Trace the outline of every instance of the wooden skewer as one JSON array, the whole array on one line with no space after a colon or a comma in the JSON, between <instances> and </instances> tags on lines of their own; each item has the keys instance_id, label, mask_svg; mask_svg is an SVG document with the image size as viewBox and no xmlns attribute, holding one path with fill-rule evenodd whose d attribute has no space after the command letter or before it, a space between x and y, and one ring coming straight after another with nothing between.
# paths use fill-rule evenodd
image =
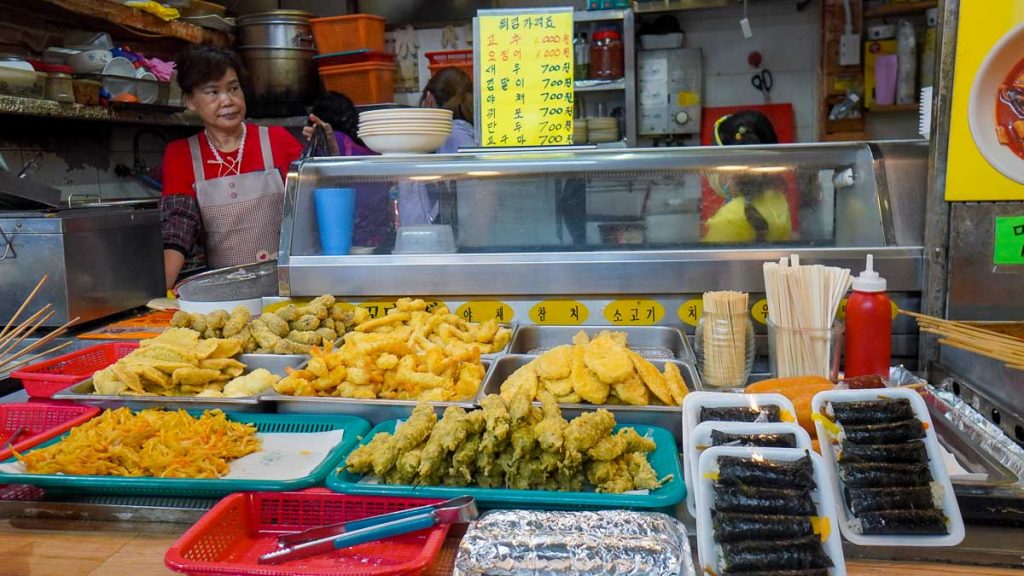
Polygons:
<instances>
[{"instance_id":1,"label":"wooden skewer","mask_svg":"<svg viewBox=\"0 0 1024 576\"><path fill-rule=\"evenodd\" d=\"M41 318L25 333L21 334L24 330L30 326L30 323L35 321L38 315L49 309L50 305L48 304L31 317L21 326L10 334L7 342L0 343L0 358L3 358L5 354L11 351L22 341L29 336L44 323L55 314L55 311L51 310Z\"/></svg>"},{"instance_id":2,"label":"wooden skewer","mask_svg":"<svg viewBox=\"0 0 1024 576\"><path fill-rule=\"evenodd\" d=\"M0 338L0 349L4 349L9 342L17 337L25 330L30 327L31 323L35 321L40 315L51 308L50 304L46 304L41 308L37 312L21 323L17 327L2 338Z\"/></svg>"},{"instance_id":3,"label":"wooden skewer","mask_svg":"<svg viewBox=\"0 0 1024 576\"><path fill-rule=\"evenodd\" d=\"M66 342L66 343L56 346L46 351L34 355L15 364L11 365L4 369L4 371L12 371L26 364L28 364L40 358L54 353L72 345L75 342Z\"/></svg>"},{"instance_id":4,"label":"wooden skewer","mask_svg":"<svg viewBox=\"0 0 1024 576\"><path fill-rule=\"evenodd\" d=\"M922 332L939 335L946 341L953 342L959 342L982 349L994 354L1000 354L1017 358L1024 362L1024 349L1009 347L996 342L988 341L984 339L970 338L965 338L953 335L940 330L936 330L928 328L921 328Z\"/></svg>"},{"instance_id":5,"label":"wooden skewer","mask_svg":"<svg viewBox=\"0 0 1024 576\"><path fill-rule=\"evenodd\" d=\"M983 348L958 341L954 341L947 339L940 339L939 343L947 346L978 354L996 360L1003 362L1009 367L1016 368L1021 359L1002 356L991 352Z\"/></svg>"},{"instance_id":6,"label":"wooden skewer","mask_svg":"<svg viewBox=\"0 0 1024 576\"><path fill-rule=\"evenodd\" d=\"M900 313L916 318L919 324L931 325L936 327L953 329L1005 341L1014 345L1024 346L1024 340L1011 336L972 325L962 322L942 319L914 312L901 310Z\"/></svg>"},{"instance_id":7,"label":"wooden skewer","mask_svg":"<svg viewBox=\"0 0 1024 576\"><path fill-rule=\"evenodd\" d=\"M48 274L44 274L33 289L26 298L21 305L13 315L0 333L0 338L6 335L7 332L44 284L48 279Z\"/></svg>"},{"instance_id":8,"label":"wooden skewer","mask_svg":"<svg viewBox=\"0 0 1024 576\"><path fill-rule=\"evenodd\" d=\"M948 333L957 335L968 338L988 341L1015 348L1024 349L1024 341L1008 336L984 330L976 329L957 324L941 324L928 321L919 321L919 326L923 329L927 328Z\"/></svg>"},{"instance_id":9,"label":"wooden skewer","mask_svg":"<svg viewBox=\"0 0 1024 576\"><path fill-rule=\"evenodd\" d=\"M80 317L75 317L35 343L16 353L0 361L0 368L10 363L14 360L36 349L49 342L60 335L66 332L69 326L80 319Z\"/></svg>"}]
</instances>

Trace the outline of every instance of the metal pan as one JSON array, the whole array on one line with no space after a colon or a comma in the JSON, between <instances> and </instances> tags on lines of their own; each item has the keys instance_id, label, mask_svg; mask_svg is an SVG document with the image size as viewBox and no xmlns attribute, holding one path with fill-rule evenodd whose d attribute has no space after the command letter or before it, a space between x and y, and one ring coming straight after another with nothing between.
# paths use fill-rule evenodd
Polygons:
<instances>
[{"instance_id":1,"label":"metal pan","mask_svg":"<svg viewBox=\"0 0 1024 576\"><path fill-rule=\"evenodd\" d=\"M53 395L53 400L67 400L104 409L127 407L133 410L161 407L166 408L181 408L189 410L208 410L219 409L225 412L262 412L264 406L257 397L219 398L188 396L160 396L102 395L92 393L93 389L92 377Z\"/></svg>"},{"instance_id":2,"label":"metal pan","mask_svg":"<svg viewBox=\"0 0 1024 576\"><path fill-rule=\"evenodd\" d=\"M342 414L360 417L375 425L385 421L408 418L419 402L410 400L367 399L328 397L293 396L270 392L260 396L260 401L276 403L278 413L311 413ZM466 400L455 402L430 402L438 416L442 415L445 409L450 406L457 406L467 410L475 409L475 397ZM487 381L489 373L493 368L491 360L481 360L486 370L481 390Z\"/></svg>"},{"instance_id":3,"label":"metal pan","mask_svg":"<svg viewBox=\"0 0 1024 576\"><path fill-rule=\"evenodd\" d=\"M514 335L509 354L538 354L557 346L571 343L572 337L581 330L593 337L603 330L622 332L627 335L629 347L649 360L675 359L695 363L696 359L683 332L676 328L660 326L627 327L607 326L544 326L531 325L520 327Z\"/></svg>"},{"instance_id":4,"label":"metal pan","mask_svg":"<svg viewBox=\"0 0 1024 576\"><path fill-rule=\"evenodd\" d=\"M263 411L264 406L257 397L219 398L201 398L193 396L151 396L101 395L93 393L92 377L55 394L53 398L59 400L69 400L102 408L111 408L128 407L134 410L156 407L178 407L195 410L221 409L227 412L258 412ZM308 359L304 356L278 356L262 355L241 355L238 360L247 365L245 373L262 368L282 377L286 375L285 367L297 367Z\"/></svg>"},{"instance_id":5,"label":"metal pan","mask_svg":"<svg viewBox=\"0 0 1024 576\"><path fill-rule=\"evenodd\" d=\"M585 412L591 412L600 408L604 408L612 412L618 424L636 424L662 427L670 431L679 444L682 439L682 410L680 406L667 406L655 405L643 406L621 405L597 405L587 403L559 405L565 419L570 420ZM491 369L477 398L477 404L486 394L499 394L501 384L514 372L537 357L530 355L508 355L498 360ZM691 364L677 360L650 360L659 370L663 370L666 362L671 362L677 365L689 390L693 391L698 389L696 385L696 373ZM533 404L540 406L539 402Z\"/></svg>"}]
</instances>

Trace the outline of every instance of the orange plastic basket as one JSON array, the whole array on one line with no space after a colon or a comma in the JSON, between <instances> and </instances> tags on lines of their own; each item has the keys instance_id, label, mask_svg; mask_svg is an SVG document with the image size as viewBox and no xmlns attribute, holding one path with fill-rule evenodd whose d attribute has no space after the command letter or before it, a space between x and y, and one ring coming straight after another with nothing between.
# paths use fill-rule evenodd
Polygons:
<instances>
[{"instance_id":1,"label":"orange plastic basket","mask_svg":"<svg viewBox=\"0 0 1024 576\"><path fill-rule=\"evenodd\" d=\"M464 50L457 50L426 52L424 55L428 60L428 68L433 75L443 68L454 67L461 69L472 78L474 73L473 54L473 49L468 49Z\"/></svg>"},{"instance_id":2,"label":"orange plastic basket","mask_svg":"<svg viewBox=\"0 0 1024 576\"><path fill-rule=\"evenodd\" d=\"M378 16L366 14L349 15L311 19L310 23L316 46L320 54L328 54L347 51L364 49L375 50L384 50L385 44L385 18Z\"/></svg>"},{"instance_id":3,"label":"orange plastic basket","mask_svg":"<svg viewBox=\"0 0 1024 576\"><path fill-rule=\"evenodd\" d=\"M324 66L318 70L325 87L328 91L339 92L349 97L355 105L393 102L394 96L394 65L388 63L370 62L368 63L333 66Z\"/></svg>"},{"instance_id":4,"label":"orange plastic basket","mask_svg":"<svg viewBox=\"0 0 1024 576\"><path fill-rule=\"evenodd\" d=\"M439 502L435 499L403 498L341 495L320 488L301 492L246 492L229 495L220 501L170 547L165 556L165 564L173 570L190 574L282 576L308 576L321 575L344 576L379 576L395 574L418 574L431 563L442 546L449 527L444 525L417 532L359 545L277 565L261 565L256 562L260 555L277 549L276 540L278 535Z\"/></svg>"}]
</instances>

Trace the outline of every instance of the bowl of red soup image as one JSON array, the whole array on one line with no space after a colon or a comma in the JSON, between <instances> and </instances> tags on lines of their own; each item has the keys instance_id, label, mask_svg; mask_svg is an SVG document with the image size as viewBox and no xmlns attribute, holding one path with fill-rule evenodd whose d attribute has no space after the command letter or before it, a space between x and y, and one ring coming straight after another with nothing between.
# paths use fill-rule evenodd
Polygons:
<instances>
[{"instance_id":1,"label":"bowl of red soup image","mask_svg":"<svg viewBox=\"0 0 1024 576\"><path fill-rule=\"evenodd\" d=\"M976 145L989 164L1003 175L1024 185L1024 23L1017 26L1001 38L993 47L977 71L971 92L968 108L968 116L971 133Z\"/></svg>"}]
</instances>

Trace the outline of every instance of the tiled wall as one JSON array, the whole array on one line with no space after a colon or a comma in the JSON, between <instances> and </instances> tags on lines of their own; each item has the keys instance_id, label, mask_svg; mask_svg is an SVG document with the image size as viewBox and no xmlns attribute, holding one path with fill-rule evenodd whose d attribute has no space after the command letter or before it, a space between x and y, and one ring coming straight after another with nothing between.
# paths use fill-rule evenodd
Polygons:
<instances>
[{"instance_id":1,"label":"tiled wall","mask_svg":"<svg viewBox=\"0 0 1024 576\"><path fill-rule=\"evenodd\" d=\"M32 176L37 180L61 189L64 201L73 194L76 198L84 196L106 200L149 197L159 194L131 176L120 176L115 172L118 165L134 169L133 138L140 129L147 131L139 140L140 159L148 167L160 166L165 143L158 135L168 138L180 138L196 130L173 127L150 128L138 125L6 117L0 132L0 151L11 170L17 171L32 158L40 157L40 169Z\"/></svg>"}]
</instances>

